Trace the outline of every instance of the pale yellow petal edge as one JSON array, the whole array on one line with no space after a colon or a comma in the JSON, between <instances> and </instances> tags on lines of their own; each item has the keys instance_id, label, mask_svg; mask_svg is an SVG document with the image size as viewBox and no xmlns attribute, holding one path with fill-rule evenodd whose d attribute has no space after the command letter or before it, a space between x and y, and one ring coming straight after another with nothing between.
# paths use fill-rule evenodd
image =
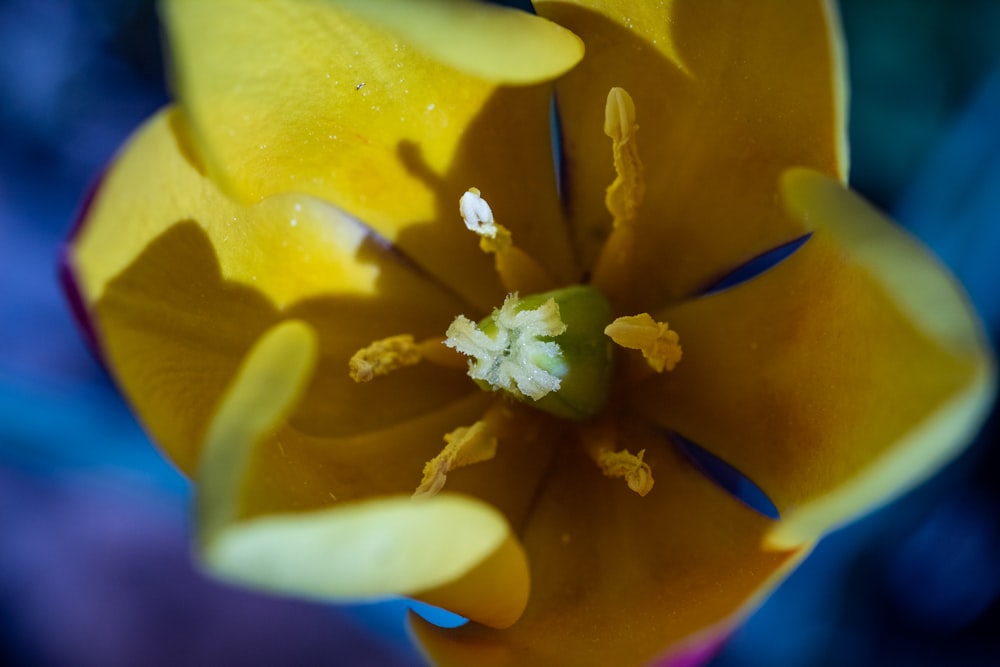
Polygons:
<instances>
[{"instance_id":1,"label":"pale yellow petal edge","mask_svg":"<svg viewBox=\"0 0 1000 667\"><path fill-rule=\"evenodd\" d=\"M973 439L995 396L995 364L976 316L960 286L920 243L903 233L868 204L834 180L810 170L793 168L784 174L781 185L786 207L810 226L831 234L851 253L851 258L866 267L914 324L973 368L967 384L857 475L822 496L787 512L765 537L765 546L775 549L787 549L816 538L856 516L885 503L917 485L958 454Z\"/></svg>"},{"instance_id":2,"label":"pale yellow petal edge","mask_svg":"<svg viewBox=\"0 0 1000 667\"><path fill-rule=\"evenodd\" d=\"M842 183L847 183L850 170L850 147L848 135L850 93L848 57L840 13L836 0L824 0L823 7L828 29L833 71L831 78L834 88L834 125L838 175Z\"/></svg>"},{"instance_id":3,"label":"pale yellow petal edge","mask_svg":"<svg viewBox=\"0 0 1000 667\"><path fill-rule=\"evenodd\" d=\"M206 542L203 557L215 573L229 580L307 598L353 600L396 595L411 596L446 584L460 577L499 549L510 536L505 517L488 504L464 495L444 493L430 499L414 501L408 496L393 496L340 504L321 511L263 516L228 524Z\"/></svg>"},{"instance_id":4,"label":"pale yellow petal edge","mask_svg":"<svg viewBox=\"0 0 1000 667\"><path fill-rule=\"evenodd\" d=\"M486 3L457 0L422 0L418 3L408 0L338 0L337 4L370 22L384 27L443 63L474 76L504 84L525 85L543 82L560 76L577 64L584 55L584 42L571 31L542 17L518 10Z\"/></svg>"}]
</instances>

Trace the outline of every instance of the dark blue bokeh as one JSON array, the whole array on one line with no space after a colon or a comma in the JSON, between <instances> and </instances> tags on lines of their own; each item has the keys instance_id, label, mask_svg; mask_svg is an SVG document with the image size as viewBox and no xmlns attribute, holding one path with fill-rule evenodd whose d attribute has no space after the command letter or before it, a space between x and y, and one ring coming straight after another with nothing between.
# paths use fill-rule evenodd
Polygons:
<instances>
[{"instance_id":1,"label":"dark blue bokeh","mask_svg":"<svg viewBox=\"0 0 1000 667\"><path fill-rule=\"evenodd\" d=\"M208 581L191 568L186 518L189 486L151 447L101 368L90 358L57 287L54 257L77 207L109 158L131 130L166 100L155 11L146 0L0 0L0 498L0 664L71 666L122 665L418 664L403 642L402 603L341 609L253 595ZM1000 593L1000 467L995 422L962 459L905 499L828 538L714 660L718 667L765 665L999 665ZM1000 328L1000 63L1000 4L994 0L845 0L842 8L851 57L853 185L928 242L964 283L995 340Z\"/></svg>"}]
</instances>

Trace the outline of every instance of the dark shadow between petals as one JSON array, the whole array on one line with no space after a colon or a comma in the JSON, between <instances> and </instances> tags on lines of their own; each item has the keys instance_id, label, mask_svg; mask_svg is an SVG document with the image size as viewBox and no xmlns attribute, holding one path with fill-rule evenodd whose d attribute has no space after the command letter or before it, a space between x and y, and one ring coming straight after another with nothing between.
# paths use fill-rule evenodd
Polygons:
<instances>
[{"instance_id":1,"label":"dark shadow between petals","mask_svg":"<svg viewBox=\"0 0 1000 667\"><path fill-rule=\"evenodd\" d=\"M670 437L677 449L685 455L690 462L710 480L737 500L765 517L775 520L780 518L779 510L763 490L739 470L692 441L674 432Z\"/></svg>"},{"instance_id":2,"label":"dark shadow between petals","mask_svg":"<svg viewBox=\"0 0 1000 667\"><path fill-rule=\"evenodd\" d=\"M768 271L790 257L803 246L813 235L810 233L758 255L747 261L701 291L695 296L704 296L720 292L737 286L755 278Z\"/></svg>"}]
</instances>

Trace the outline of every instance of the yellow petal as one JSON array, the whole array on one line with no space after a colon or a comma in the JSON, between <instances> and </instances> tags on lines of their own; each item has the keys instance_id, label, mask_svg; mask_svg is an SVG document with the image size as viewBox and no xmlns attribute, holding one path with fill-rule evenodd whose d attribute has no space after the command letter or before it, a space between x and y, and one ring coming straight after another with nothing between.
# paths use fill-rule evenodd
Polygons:
<instances>
[{"instance_id":1,"label":"yellow petal","mask_svg":"<svg viewBox=\"0 0 1000 667\"><path fill-rule=\"evenodd\" d=\"M745 473L769 495L784 517L767 539L780 548L814 539L827 530L913 486L954 456L972 436L992 394L992 364L964 295L942 268L919 246L837 182L814 172L795 170L785 177L782 190L792 215L817 227L813 236L795 255L761 276L735 288L661 312L684 340L684 358L671 375L655 377L635 392L636 408L653 420L703 445Z\"/></svg>"},{"instance_id":2,"label":"yellow petal","mask_svg":"<svg viewBox=\"0 0 1000 667\"><path fill-rule=\"evenodd\" d=\"M560 74L581 56L580 41L569 32L534 16L479 4L326 2L299 0L248 4L239 0L175 0L164 7L174 62L175 86L192 129L193 145L211 177L230 195L249 203L277 193L294 192L315 195L366 221L428 271L485 311L503 297L489 258L483 257L455 211L455 202L471 185L481 188L524 249L549 260L556 276L566 281L572 275L572 261L556 196L549 141L549 85L511 85L545 81Z\"/></svg>"},{"instance_id":3,"label":"yellow petal","mask_svg":"<svg viewBox=\"0 0 1000 667\"><path fill-rule=\"evenodd\" d=\"M964 387L854 479L790 512L768 535L768 543L780 548L812 537L852 515L883 502L934 473L971 440L992 405L996 390L995 364L979 322L961 288L925 254L926 250L908 238L900 242L899 234L864 201L820 175L796 169L784 176L783 190L788 207L801 218L815 218L819 225L828 226L844 245L850 247L854 258L878 279L903 312L938 343L976 366Z\"/></svg>"},{"instance_id":4,"label":"yellow petal","mask_svg":"<svg viewBox=\"0 0 1000 667\"><path fill-rule=\"evenodd\" d=\"M314 531L323 532L328 522L339 526L340 512L364 512L367 528L384 536L390 532L380 521L386 508L386 522L408 519L431 522L432 514L397 514L404 503L378 504L379 498L409 498L420 479L423 464L441 448L443 434L457 424L472 423L495 398L479 391L440 410L394 426L347 437L310 437L286 425L258 443L246 467L240 461L227 467L239 470L240 489L235 512L242 522L279 517L282 527L310 541ZM514 406L519 426L528 426L516 437L501 437L495 458L488 463L450 472L445 496L460 496L499 513L513 528L522 525L532 508L562 436L547 423L534 429L520 417L530 417L531 409ZM427 570L423 586L400 591L496 627L510 625L524 609L528 583L522 550L516 538L509 535L492 553L453 578ZM368 596L393 592L386 587L401 585L389 575L378 571L386 562L365 560L364 553L346 549L344 560L359 554L357 562L345 560L345 578L355 571L368 589L349 593ZM462 526L425 523L424 541L448 543ZM268 558L285 559L279 544L268 545ZM350 594L344 589L329 588L314 595L342 596ZM268 580L248 572L246 581L274 587ZM404 548L419 550L418 535L405 534L416 542ZM309 584L303 580L295 592ZM292 546L305 548L293 539ZM292 553L290 559L303 557Z\"/></svg>"},{"instance_id":5,"label":"yellow petal","mask_svg":"<svg viewBox=\"0 0 1000 667\"><path fill-rule=\"evenodd\" d=\"M554 79L578 63L583 54L583 43L576 35L558 25L521 11L513 10L496 5L462 0L422 0L417 7L411 0L335 0L337 4L358 17L389 30L440 62L461 71L489 81L510 85L532 84Z\"/></svg>"},{"instance_id":6,"label":"yellow petal","mask_svg":"<svg viewBox=\"0 0 1000 667\"><path fill-rule=\"evenodd\" d=\"M201 529L208 538L236 518L242 474L249 464L256 444L286 419L298 402L314 369L317 355L317 340L314 332L302 322L287 320L268 329L254 344L226 392L208 430L202 459L199 465L199 506L201 510Z\"/></svg>"},{"instance_id":7,"label":"yellow petal","mask_svg":"<svg viewBox=\"0 0 1000 667\"><path fill-rule=\"evenodd\" d=\"M732 2L681 0L643 3L614 0L537 1L538 11L583 37L588 50L582 63L557 83L566 161L568 205L578 244L584 257L592 260L610 220L603 203L605 188L615 179L610 143L603 133L605 97L613 86L627 89L635 103L639 155L645 167L647 193L636 224L636 303L624 311L656 307L706 286L749 258L798 236L801 228L785 214L776 198L775 183L782 170L799 164L843 177L846 172L845 138L845 89L838 22L832 4L824 0Z\"/></svg>"},{"instance_id":8,"label":"yellow petal","mask_svg":"<svg viewBox=\"0 0 1000 667\"><path fill-rule=\"evenodd\" d=\"M191 471L213 409L253 341L278 320L291 317L307 321L320 337L319 369L293 421L310 432L344 435L382 428L444 406L472 390L464 374L428 365L404 370L382 380L376 389L351 382L347 362L355 351L386 335L407 332L422 339L441 335L462 304L365 232L362 226L317 201L299 196L275 197L249 209L232 203L192 167L178 141L176 117L167 112L150 122L134 139L107 176L71 249L70 261L95 323L107 362L147 428L182 469Z\"/></svg>"},{"instance_id":9,"label":"yellow petal","mask_svg":"<svg viewBox=\"0 0 1000 667\"><path fill-rule=\"evenodd\" d=\"M479 417L491 399L480 391L466 398L406 421L361 433L339 437L307 435L290 425L282 427L256 449L252 460L245 470L240 505L241 517L324 508L330 504L364 500L373 496L410 495L419 482L424 463L440 449L444 434L456 424ZM454 474L457 480L466 474L464 470Z\"/></svg>"},{"instance_id":10,"label":"yellow petal","mask_svg":"<svg viewBox=\"0 0 1000 667\"><path fill-rule=\"evenodd\" d=\"M510 533L505 516L489 505L471 497L446 494L418 503L405 496L391 496L359 502L338 502L331 508L250 516L243 516L244 495L259 493L251 472L263 446L286 453L269 435L280 428L306 385L316 354L315 335L301 322L285 322L269 330L253 347L227 391L209 430L198 474L202 558L212 572L225 579L279 592L320 599L428 593L427 598L487 623L507 626L519 616L527 600L528 576L524 553ZM302 492L293 486L285 490L286 496Z\"/></svg>"},{"instance_id":11,"label":"yellow petal","mask_svg":"<svg viewBox=\"0 0 1000 667\"><path fill-rule=\"evenodd\" d=\"M414 594L415 599L443 608L451 610L486 626L496 628L507 628L520 618L527 604L530 590L530 582L527 558L519 541L514 535L508 535L505 540L491 555L448 583Z\"/></svg>"},{"instance_id":12,"label":"yellow petal","mask_svg":"<svg viewBox=\"0 0 1000 667\"><path fill-rule=\"evenodd\" d=\"M316 599L362 599L391 595L419 595L426 590L441 590L496 555L488 573L494 580L490 598L483 598L478 590L459 590L446 598L455 612L503 627L518 617L527 598L528 574L525 556L510 536L504 516L487 504L468 497L446 493L419 503L410 500L409 495L370 500L307 513L265 516L241 521L224 528L207 543L203 557L213 573L226 579L264 589Z\"/></svg>"},{"instance_id":13,"label":"yellow petal","mask_svg":"<svg viewBox=\"0 0 1000 667\"><path fill-rule=\"evenodd\" d=\"M481 417L494 398L485 392L476 392L468 397L405 422L348 436L308 436L292 426L282 427L259 446L243 476L239 514L245 517L319 509L335 504L360 501L379 496L410 495L419 482L424 464L441 449L444 434L458 425L470 423ZM518 435L500 438L495 458L487 464L463 468L450 473L447 490L477 498L491 505L504 514L512 525L520 525L532 507L532 500L551 462L560 434L542 431L521 430Z\"/></svg>"},{"instance_id":14,"label":"yellow petal","mask_svg":"<svg viewBox=\"0 0 1000 667\"><path fill-rule=\"evenodd\" d=\"M758 545L770 522L744 507L713 485L662 442L629 442L630 447L645 448L658 483L649 495L640 498L618 480L606 479L580 449L563 451L522 534L532 570L532 592L525 615L509 629L497 632L473 623L451 631L414 619L414 629L430 656L439 664L499 667L641 665L696 634L724 632L753 608L807 550L783 553L763 552Z\"/></svg>"},{"instance_id":15,"label":"yellow petal","mask_svg":"<svg viewBox=\"0 0 1000 667\"><path fill-rule=\"evenodd\" d=\"M301 299L332 293L370 295L378 288L379 270L375 263L362 260L373 252L374 238L362 225L313 198L297 195L280 196L249 208L227 199L191 160L183 122L176 110L169 107L157 114L134 133L106 175L74 241L71 259L85 301L91 305L101 297L108 283L130 265L151 241L178 222L194 221L206 232L213 246L224 278L259 290L280 308Z\"/></svg>"}]
</instances>

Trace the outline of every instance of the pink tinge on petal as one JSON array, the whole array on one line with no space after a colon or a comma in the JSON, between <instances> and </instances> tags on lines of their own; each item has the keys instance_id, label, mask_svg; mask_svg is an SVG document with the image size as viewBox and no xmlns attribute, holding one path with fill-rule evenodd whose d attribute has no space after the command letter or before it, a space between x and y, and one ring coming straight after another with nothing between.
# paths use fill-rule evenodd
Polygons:
<instances>
[{"instance_id":1,"label":"pink tinge on petal","mask_svg":"<svg viewBox=\"0 0 1000 667\"><path fill-rule=\"evenodd\" d=\"M98 339L77 282L71 256L71 250L75 240L84 226L91 207L102 185L107 171L106 167L98 176L86 192L71 226L58 253L57 270L59 284L70 307L73 317L81 332L90 351L101 364L105 365Z\"/></svg>"},{"instance_id":2,"label":"pink tinge on petal","mask_svg":"<svg viewBox=\"0 0 1000 667\"><path fill-rule=\"evenodd\" d=\"M105 360L103 356L93 324L83 300L76 278L70 257L71 242L67 241L59 251L57 269L59 284L70 307L73 317L83 336L88 348L98 362L106 367Z\"/></svg>"},{"instance_id":3,"label":"pink tinge on petal","mask_svg":"<svg viewBox=\"0 0 1000 667\"><path fill-rule=\"evenodd\" d=\"M706 664L717 655L725 644L729 636L728 632L715 633L684 645L679 649L652 662L650 667L701 667Z\"/></svg>"}]
</instances>

